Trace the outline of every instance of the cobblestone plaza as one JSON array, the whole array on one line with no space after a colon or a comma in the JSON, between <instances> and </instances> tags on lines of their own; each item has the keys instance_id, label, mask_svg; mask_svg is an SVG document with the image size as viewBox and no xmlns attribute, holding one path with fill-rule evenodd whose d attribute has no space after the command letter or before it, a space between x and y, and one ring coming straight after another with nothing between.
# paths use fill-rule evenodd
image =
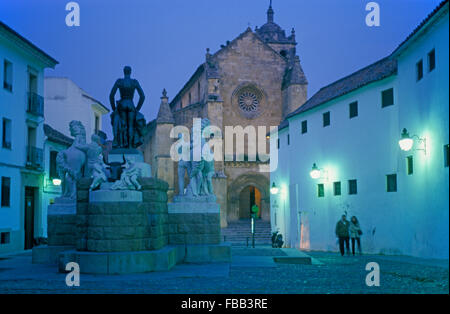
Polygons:
<instances>
[{"instance_id":1,"label":"cobblestone plaza","mask_svg":"<svg viewBox=\"0 0 450 314\"><path fill-rule=\"evenodd\" d=\"M233 247L232 252L233 256L231 264L186 264L178 265L171 271L132 275L111 276L91 275L81 275L79 287L67 287L65 283L65 274L57 273L53 265L41 265L31 264L31 253L7 256L0 258L0 293L111 293L190 294L342 294L377 294L381 293L406 294L449 294L449 268L448 261L423 259L410 257L371 255L351 257L342 257L336 253L326 252L311 252L307 253L317 262L310 265L273 263L273 257L287 255L283 250L266 247L247 248L243 247ZM368 262L377 262L380 267L380 287L368 287L365 280L367 273L365 267Z\"/></svg>"},{"instance_id":2,"label":"cobblestone plaza","mask_svg":"<svg viewBox=\"0 0 450 314\"><path fill-rule=\"evenodd\" d=\"M306 308L297 295L355 294L449 294L449 175L450 163L449 128L449 0L406 1L370 0L339 2L331 0L159 1L66 1L66 6L27 0L1 0L0 9L0 295L23 294L146 294L144 308L153 310L155 304L179 310L275 310L282 298L298 312ZM311 305L363 310L374 302L358 307L355 302L307 302ZM405 303L397 302L405 313Z\"/></svg>"}]
</instances>

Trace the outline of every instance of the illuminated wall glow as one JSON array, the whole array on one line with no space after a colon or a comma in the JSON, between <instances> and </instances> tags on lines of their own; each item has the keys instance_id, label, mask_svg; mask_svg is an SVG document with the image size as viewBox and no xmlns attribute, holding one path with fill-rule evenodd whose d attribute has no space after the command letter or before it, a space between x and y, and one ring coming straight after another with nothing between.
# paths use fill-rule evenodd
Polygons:
<instances>
[{"instance_id":1,"label":"illuminated wall glow","mask_svg":"<svg viewBox=\"0 0 450 314\"><path fill-rule=\"evenodd\" d=\"M282 184L281 189L280 196L281 194L281 199L286 200L287 196L287 188L285 184Z\"/></svg>"}]
</instances>

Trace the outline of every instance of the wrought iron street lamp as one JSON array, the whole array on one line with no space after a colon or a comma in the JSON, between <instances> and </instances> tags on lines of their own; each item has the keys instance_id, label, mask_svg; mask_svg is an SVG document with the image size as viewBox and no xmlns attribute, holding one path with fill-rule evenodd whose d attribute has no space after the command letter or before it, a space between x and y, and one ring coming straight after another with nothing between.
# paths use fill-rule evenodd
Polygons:
<instances>
[{"instance_id":1,"label":"wrought iron street lamp","mask_svg":"<svg viewBox=\"0 0 450 314\"><path fill-rule=\"evenodd\" d=\"M414 139L416 139L418 143L422 143L422 148L418 148L414 150L422 150L426 155L426 139L420 137L416 135L411 136L406 128L404 128L401 134L401 138L398 143L402 151L409 151L413 148L414 144Z\"/></svg>"},{"instance_id":2,"label":"wrought iron street lamp","mask_svg":"<svg viewBox=\"0 0 450 314\"><path fill-rule=\"evenodd\" d=\"M270 190L270 193L274 195L278 194L279 190L278 186L277 188L274 181Z\"/></svg>"},{"instance_id":3,"label":"wrought iron street lamp","mask_svg":"<svg viewBox=\"0 0 450 314\"><path fill-rule=\"evenodd\" d=\"M317 167L316 163L314 163L312 169L310 173L311 178L314 179L319 179L321 176L321 170Z\"/></svg>"}]
</instances>

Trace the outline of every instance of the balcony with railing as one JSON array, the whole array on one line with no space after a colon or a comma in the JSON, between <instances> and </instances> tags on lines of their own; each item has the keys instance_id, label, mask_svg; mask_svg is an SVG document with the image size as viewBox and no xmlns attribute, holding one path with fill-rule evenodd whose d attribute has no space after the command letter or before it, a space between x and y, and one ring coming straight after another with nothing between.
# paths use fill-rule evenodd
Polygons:
<instances>
[{"instance_id":1,"label":"balcony with railing","mask_svg":"<svg viewBox=\"0 0 450 314\"><path fill-rule=\"evenodd\" d=\"M43 149L32 146L27 146L27 153L26 166L27 168L38 169L43 169Z\"/></svg>"},{"instance_id":2,"label":"balcony with railing","mask_svg":"<svg viewBox=\"0 0 450 314\"><path fill-rule=\"evenodd\" d=\"M27 112L37 116L42 117L44 116L44 98L41 96L33 92L28 92L27 102L28 100L27 108Z\"/></svg>"}]
</instances>

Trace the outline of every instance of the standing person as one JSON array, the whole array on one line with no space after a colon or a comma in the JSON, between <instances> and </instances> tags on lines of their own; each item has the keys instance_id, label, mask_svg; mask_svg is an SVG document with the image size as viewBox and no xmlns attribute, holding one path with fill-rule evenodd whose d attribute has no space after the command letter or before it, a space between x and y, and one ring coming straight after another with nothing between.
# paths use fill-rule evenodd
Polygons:
<instances>
[{"instance_id":1,"label":"standing person","mask_svg":"<svg viewBox=\"0 0 450 314\"><path fill-rule=\"evenodd\" d=\"M347 251L347 254L350 254L349 243L349 226L350 224L348 220L346 220L346 215L344 214L338 222L337 222L335 230L336 236L338 237L339 241L339 246L341 255L344 256L345 254L344 243Z\"/></svg>"},{"instance_id":2,"label":"standing person","mask_svg":"<svg viewBox=\"0 0 450 314\"><path fill-rule=\"evenodd\" d=\"M352 251L353 257L355 254L355 242L357 242L358 250L358 251L360 255L362 254L360 238L362 234L362 231L360 227L358 219L354 216L352 216L350 222L349 230L352 246Z\"/></svg>"},{"instance_id":3,"label":"standing person","mask_svg":"<svg viewBox=\"0 0 450 314\"><path fill-rule=\"evenodd\" d=\"M258 218L258 216L259 208L257 204L254 204L251 208L251 213L252 217L256 218L254 219Z\"/></svg>"}]
</instances>

